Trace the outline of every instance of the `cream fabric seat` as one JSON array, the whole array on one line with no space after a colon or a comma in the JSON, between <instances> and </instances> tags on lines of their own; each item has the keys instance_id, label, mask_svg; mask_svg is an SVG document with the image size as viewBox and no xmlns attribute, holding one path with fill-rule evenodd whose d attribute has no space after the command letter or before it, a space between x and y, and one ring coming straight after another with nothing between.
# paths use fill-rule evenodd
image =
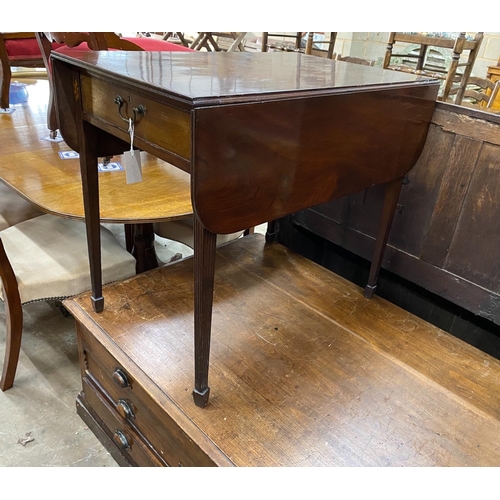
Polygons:
<instances>
[{"instance_id":1,"label":"cream fabric seat","mask_svg":"<svg viewBox=\"0 0 500 500\"><path fill-rule=\"evenodd\" d=\"M153 229L154 233L161 237L182 243L194 249L194 221L192 216L181 220L156 223L153 224ZM217 246L240 237L245 231L240 231L238 232L229 234L217 235Z\"/></svg>"},{"instance_id":2,"label":"cream fabric seat","mask_svg":"<svg viewBox=\"0 0 500 500\"><path fill-rule=\"evenodd\" d=\"M64 298L78 294L91 289L85 222L70 220L50 215L44 215L24 222L0 232L0 237L17 279L20 297L23 304L31 301L49 299ZM135 274L136 259L122 247L114 235L107 229L101 226L101 233L103 284L127 278Z\"/></svg>"},{"instance_id":3,"label":"cream fabric seat","mask_svg":"<svg viewBox=\"0 0 500 500\"><path fill-rule=\"evenodd\" d=\"M22 332L22 304L39 300L58 300L78 294L91 289L90 272L85 223L81 221L65 219L51 215L42 215L0 231L0 275L4 289L1 298L5 301L7 324L7 342L0 389L5 390L12 386L19 356ZM136 259L126 250L109 230L101 226L101 243L103 284L128 278L136 274Z\"/></svg>"},{"instance_id":4,"label":"cream fabric seat","mask_svg":"<svg viewBox=\"0 0 500 500\"><path fill-rule=\"evenodd\" d=\"M12 189L0 181L0 231L26 220L42 215L43 213L32 204L23 198Z\"/></svg>"}]
</instances>

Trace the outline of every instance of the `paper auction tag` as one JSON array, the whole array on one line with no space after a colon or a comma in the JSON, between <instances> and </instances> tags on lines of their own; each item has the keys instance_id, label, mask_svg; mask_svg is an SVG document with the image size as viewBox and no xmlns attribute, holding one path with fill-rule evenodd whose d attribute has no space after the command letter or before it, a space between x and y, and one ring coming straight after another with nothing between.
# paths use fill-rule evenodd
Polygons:
<instances>
[{"instance_id":1,"label":"paper auction tag","mask_svg":"<svg viewBox=\"0 0 500 500\"><path fill-rule=\"evenodd\" d=\"M133 120L129 118L129 129L128 129L130 136L130 150L123 153L123 157L126 174L126 180L127 184L137 183L142 181L142 174L141 163L140 150L133 150L134 134L134 124Z\"/></svg>"},{"instance_id":2,"label":"paper auction tag","mask_svg":"<svg viewBox=\"0 0 500 500\"><path fill-rule=\"evenodd\" d=\"M140 182L142 181L141 159L139 150L133 150L124 152L123 157L124 165L126 173L126 183L129 184Z\"/></svg>"}]
</instances>

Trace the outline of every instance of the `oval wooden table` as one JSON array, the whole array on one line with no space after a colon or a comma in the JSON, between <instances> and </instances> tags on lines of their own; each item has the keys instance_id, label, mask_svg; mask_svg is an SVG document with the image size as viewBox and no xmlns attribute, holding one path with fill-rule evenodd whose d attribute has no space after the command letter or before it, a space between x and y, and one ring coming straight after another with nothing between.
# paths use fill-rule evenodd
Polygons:
<instances>
[{"instance_id":1,"label":"oval wooden table","mask_svg":"<svg viewBox=\"0 0 500 500\"><path fill-rule=\"evenodd\" d=\"M31 97L26 105L16 106L16 111L10 115L0 115L0 179L44 212L67 218L85 220L79 159L61 159L59 153L72 150L63 142L51 142L43 139L49 135L46 126L46 104L48 100L48 85L42 80L35 85L27 87ZM137 259L137 272L157 267L152 226L154 222L177 220L192 216L192 211L189 174L145 152L142 155L143 182L127 185L125 171L99 172L100 190L99 194L101 222L124 224L126 229L127 246ZM115 156L110 161L123 163L120 156Z\"/></svg>"}]
</instances>

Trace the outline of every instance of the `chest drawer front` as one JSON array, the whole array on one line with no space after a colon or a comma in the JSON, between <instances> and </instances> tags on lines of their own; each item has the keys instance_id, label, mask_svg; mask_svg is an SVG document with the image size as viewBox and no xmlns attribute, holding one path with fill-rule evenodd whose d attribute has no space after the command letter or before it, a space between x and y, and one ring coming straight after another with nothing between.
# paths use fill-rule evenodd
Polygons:
<instances>
[{"instance_id":1,"label":"chest drawer front","mask_svg":"<svg viewBox=\"0 0 500 500\"><path fill-rule=\"evenodd\" d=\"M97 413L107 428L108 433L117 447L121 450L122 453L128 456L139 466L166 466L167 464L157 457L155 454L131 426L118 415L94 385L85 377L82 382L83 390L87 401Z\"/></svg>"},{"instance_id":2,"label":"chest drawer front","mask_svg":"<svg viewBox=\"0 0 500 500\"><path fill-rule=\"evenodd\" d=\"M126 118L134 118L133 108L145 107L145 115L136 121L134 132L134 137L155 145L164 150L175 154L189 161L191 156L191 117L190 113L156 101L97 78L91 78L81 75L82 106L84 112L117 128L128 135L129 124L120 117L119 106L114 102L118 94L124 101L121 111L122 116Z\"/></svg>"},{"instance_id":3,"label":"chest drawer front","mask_svg":"<svg viewBox=\"0 0 500 500\"><path fill-rule=\"evenodd\" d=\"M78 325L78 339L81 344L85 374L92 380L96 382L114 403L114 409L152 445L157 453L171 466L215 466L214 461L196 444L161 406L152 398L127 369L120 365L114 358L95 338L84 326ZM127 417L129 409L132 415Z\"/></svg>"}]
</instances>

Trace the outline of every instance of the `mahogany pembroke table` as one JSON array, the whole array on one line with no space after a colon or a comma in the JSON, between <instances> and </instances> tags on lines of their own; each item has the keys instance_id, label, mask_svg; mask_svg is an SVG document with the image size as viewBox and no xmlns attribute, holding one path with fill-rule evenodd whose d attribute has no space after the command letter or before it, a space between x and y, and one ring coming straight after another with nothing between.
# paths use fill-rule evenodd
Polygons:
<instances>
[{"instance_id":1,"label":"mahogany pembroke table","mask_svg":"<svg viewBox=\"0 0 500 500\"><path fill-rule=\"evenodd\" d=\"M203 408L209 400L208 372L214 286L216 234L227 234L275 220L288 214L379 184L386 185L385 200L366 295L370 298L375 288L383 253L404 175L413 167L423 148L438 92L438 80L293 53L236 53L74 52L70 55L54 53L52 59L61 135L70 147L79 152L89 247L93 308L100 313L105 307L101 284L97 158L119 154L130 149L129 118L134 122L134 146L158 157L191 174L192 202L195 214L194 265L194 402Z\"/></svg>"}]
</instances>

